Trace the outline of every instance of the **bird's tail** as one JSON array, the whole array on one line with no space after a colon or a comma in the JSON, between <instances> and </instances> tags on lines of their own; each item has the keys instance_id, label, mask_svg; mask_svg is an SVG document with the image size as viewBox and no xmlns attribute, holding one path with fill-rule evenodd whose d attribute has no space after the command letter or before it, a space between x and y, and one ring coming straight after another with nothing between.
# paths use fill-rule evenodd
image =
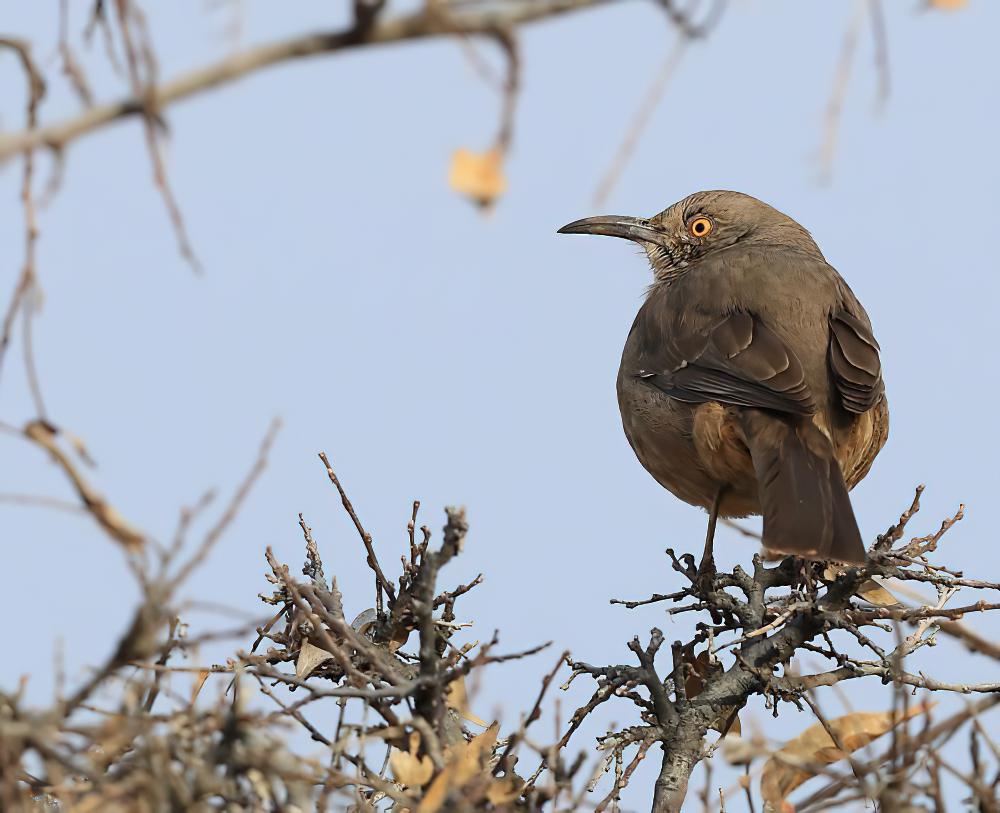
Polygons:
<instances>
[{"instance_id":1,"label":"bird's tail","mask_svg":"<svg viewBox=\"0 0 1000 813\"><path fill-rule=\"evenodd\" d=\"M768 551L794 555L809 559L838 561L853 564L864 564L865 550L849 498L847 488L830 439L810 420L782 416L759 410L744 408L741 412L745 437L756 473L763 516L763 544Z\"/></svg>"}]
</instances>

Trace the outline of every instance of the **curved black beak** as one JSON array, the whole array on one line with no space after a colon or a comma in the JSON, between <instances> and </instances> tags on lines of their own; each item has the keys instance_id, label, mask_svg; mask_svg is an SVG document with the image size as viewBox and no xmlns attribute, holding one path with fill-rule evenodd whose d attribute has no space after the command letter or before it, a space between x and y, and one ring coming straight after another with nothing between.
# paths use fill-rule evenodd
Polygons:
<instances>
[{"instance_id":1,"label":"curved black beak","mask_svg":"<svg viewBox=\"0 0 1000 813\"><path fill-rule=\"evenodd\" d=\"M662 233L653 227L647 219L617 215L602 215L582 219L571 222L558 230L559 234L587 234L617 237L635 241L653 242L657 243L662 241L663 237Z\"/></svg>"}]
</instances>

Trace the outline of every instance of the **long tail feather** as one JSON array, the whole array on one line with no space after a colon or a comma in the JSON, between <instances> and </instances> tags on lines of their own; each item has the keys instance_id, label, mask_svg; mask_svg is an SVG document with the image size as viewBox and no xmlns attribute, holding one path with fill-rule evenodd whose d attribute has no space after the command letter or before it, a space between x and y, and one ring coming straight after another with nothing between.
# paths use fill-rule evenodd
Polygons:
<instances>
[{"instance_id":1,"label":"long tail feather","mask_svg":"<svg viewBox=\"0 0 1000 813\"><path fill-rule=\"evenodd\" d=\"M854 564L865 562L865 550L849 498L846 485L830 440L807 418L787 417L760 410L747 409L741 411L744 433L758 479L759 495L764 519L763 542L767 550L818 560L833 560Z\"/></svg>"}]
</instances>

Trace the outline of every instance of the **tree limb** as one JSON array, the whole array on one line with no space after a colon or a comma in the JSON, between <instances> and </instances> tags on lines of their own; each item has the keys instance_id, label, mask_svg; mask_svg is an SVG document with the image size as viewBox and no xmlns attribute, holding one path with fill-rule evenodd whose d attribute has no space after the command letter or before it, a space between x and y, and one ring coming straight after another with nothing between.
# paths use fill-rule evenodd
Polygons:
<instances>
[{"instance_id":1,"label":"tree limb","mask_svg":"<svg viewBox=\"0 0 1000 813\"><path fill-rule=\"evenodd\" d=\"M617 0L537 0L533 2L514 2L477 9L469 3L429 3L417 11L382 21L325 32L314 32L250 48L203 67L194 69L158 86L148 88L142 98L133 96L89 108L79 115L44 126L0 136L0 161L42 146L59 151L76 139L122 119L162 109L171 104L214 88L231 83L262 69L289 61L361 47L458 34L495 36L498 30L532 23L566 13L606 4Z\"/></svg>"}]
</instances>

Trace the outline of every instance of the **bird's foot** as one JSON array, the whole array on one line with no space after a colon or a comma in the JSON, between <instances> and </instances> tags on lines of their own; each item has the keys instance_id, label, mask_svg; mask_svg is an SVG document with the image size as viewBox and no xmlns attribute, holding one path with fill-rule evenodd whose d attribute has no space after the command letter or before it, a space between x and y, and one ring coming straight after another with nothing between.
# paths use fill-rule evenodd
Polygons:
<instances>
[{"instance_id":1,"label":"bird's foot","mask_svg":"<svg viewBox=\"0 0 1000 813\"><path fill-rule=\"evenodd\" d=\"M807 594L815 591L815 580L813 574L814 569L812 561L804 558L797 558L796 562L798 566L797 583L794 587L799 588Z\"/></svg>"},{"instance_id":2,"label":"bird's foot","mask_svg":"<svg viewBox=\"0 0 1000 813\"><path fill-rule=\"evenodd\" d=\"M717 570L713 554L711 550L706 550L695 574L693 581L694 585L700 593L706 593L714 589L714 581L717 574Z\"/></svg>"}]
</instances>

